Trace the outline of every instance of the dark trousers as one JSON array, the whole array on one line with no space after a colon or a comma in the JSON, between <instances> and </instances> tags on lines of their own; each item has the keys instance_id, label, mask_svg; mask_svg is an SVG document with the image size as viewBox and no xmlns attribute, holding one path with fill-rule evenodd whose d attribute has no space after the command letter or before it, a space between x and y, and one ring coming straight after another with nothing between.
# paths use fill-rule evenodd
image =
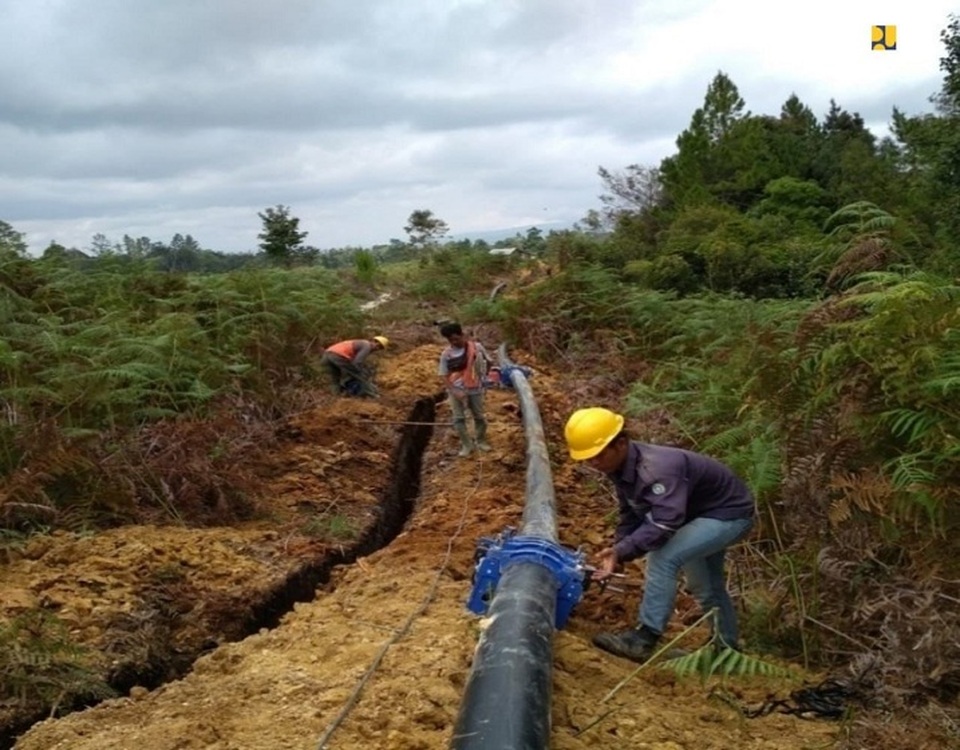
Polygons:
<instances>
[{"instance_id":1,"label":"dark trousers","mask_svg":"<svg viewBox=\"0 0 960 750\"><path fill-rule=\"evenodd\" d=\"M360 385L360 396L378 396L377 388L372 384L370 371L362 365L355 364L345 357L329 352L325 352L319 361L329 376L333 393L339 395L345 382L351 379L356 380Z\"/></svg>"}]
</instances>

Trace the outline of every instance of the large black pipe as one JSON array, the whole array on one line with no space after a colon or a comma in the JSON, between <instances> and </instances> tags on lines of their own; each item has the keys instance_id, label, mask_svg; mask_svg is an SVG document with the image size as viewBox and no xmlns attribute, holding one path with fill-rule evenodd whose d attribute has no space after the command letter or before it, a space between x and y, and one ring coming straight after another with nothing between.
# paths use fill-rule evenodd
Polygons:
<instances>
[{"instance_id":1,"label":"large black pipe","mask_svg":"<svg viewBox=\"0 0 960 750\"><path fill-rule=\"evenodd\" d=\"M450 746L454 750L543 750L549 747L552 682L552 638L556 613L558 584L553 572L543 564L519 561L504 568L486 615L486 626L481 632ZM557 533L554 492L546 442L539 411L526 378L520 370L509 370L511 382L520 399L527 451L526 497L520 534L556 543ZM501 363L506 367L514 367L502 345L499 352Z\"/></svg>"},{"instance_id":2,"label":"large black pipe","mask_svg":"<svg viewBox=\"0 0 960 750\"><path fill-rule=\"evenodd\" d=\"M518 396L521 406L527 454L526 492L521 531L523 535L536 537L555 543L557 539L556 504L546 440L539 410L531 388L525 376L518 369L509 370L512 385ZM505 367L515 367L506 354L505 347L501 346L498 354Z\"/></svg>"}]
</instances>

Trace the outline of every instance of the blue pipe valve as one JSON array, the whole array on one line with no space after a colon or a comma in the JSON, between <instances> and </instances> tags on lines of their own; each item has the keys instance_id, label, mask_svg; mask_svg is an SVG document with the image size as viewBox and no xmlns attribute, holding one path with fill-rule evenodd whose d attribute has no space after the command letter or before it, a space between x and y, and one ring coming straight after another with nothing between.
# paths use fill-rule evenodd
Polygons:
<instances>
[{"instance_id":1,"label":"blue pipe valve","mask_svg":"<svg viewBox=\"0 0 960 750\"><path fill-rule=\"evenodd\" d=\"M478 616L485 614L492 600L502 572L510 565L521 562L541 564L552 573L557 585L557 595L554 625L556 629L563 629L572 610L582 597L586 572L584 552L567 550L552 542L537 537L516 535L508 528L497 538L485 537L478 540L476 552L472 591L466 607Z\"/></svg>"}]
</instances>

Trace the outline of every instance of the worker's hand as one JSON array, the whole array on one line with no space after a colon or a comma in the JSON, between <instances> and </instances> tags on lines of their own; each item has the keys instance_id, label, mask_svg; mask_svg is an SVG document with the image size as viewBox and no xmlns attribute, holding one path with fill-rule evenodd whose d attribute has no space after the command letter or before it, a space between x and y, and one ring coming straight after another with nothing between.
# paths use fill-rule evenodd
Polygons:
<instances>
[{"instance_id":1,"label":"worker's hand","mask_svg":"<svg viewBox=\"0 0 960 750\"><path fill-rule=\"evenodd\" d=\"M592 573L592 579L601 581L611 576L614 572L617 566L618 561L616 552L613 547L609 547L600 551L596 557L597 562L596 569Z\"/></svg>"}]
</instances>

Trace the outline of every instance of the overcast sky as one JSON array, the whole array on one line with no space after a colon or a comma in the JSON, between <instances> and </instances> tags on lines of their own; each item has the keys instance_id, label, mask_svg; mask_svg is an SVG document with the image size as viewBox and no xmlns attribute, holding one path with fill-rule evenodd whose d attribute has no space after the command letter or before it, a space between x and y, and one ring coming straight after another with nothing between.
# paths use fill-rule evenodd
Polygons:
<instances>
[{"instance_id":1,"label":"overcast sky","mask_svg":"<svg viewBox=\"0 0 960 750\"><path fill-rule=\"evenodd\" d=\"M38 254L52 241L86 250L97 232L116 242L125 234L168 242L175 233L190 234L205 248L229 252L255 251L265 207L287 205L315 247L369 246L407 237L402 228L414 209L430 209L458 235L514 227L563 228L599 206L598 167L655 164L670 153L718 69L730 75L752 113L775 114L794 91L821 119L831 100L862 115L875 132L882 133L894 105L911 114L932 110L928 98L940 88L941 33L958 0L808 0L787 4L765 0L136 0L0 0L0 218L25 234L32 253ZM872 24L896 24L898 49L889 53L870 51Z\"/></svg>"}]
</instances>

